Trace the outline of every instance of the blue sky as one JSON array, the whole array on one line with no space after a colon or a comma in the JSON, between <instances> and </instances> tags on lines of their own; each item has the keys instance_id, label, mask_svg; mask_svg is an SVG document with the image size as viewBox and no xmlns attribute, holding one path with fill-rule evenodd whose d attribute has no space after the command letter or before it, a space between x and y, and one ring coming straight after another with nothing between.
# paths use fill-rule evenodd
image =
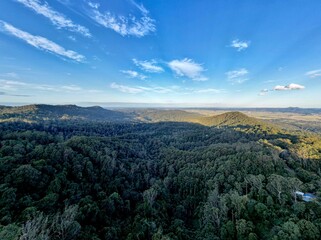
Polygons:
<instances>
[{"instance_id":1,"label":"blue sky","mask_svg":"<svg viewBox=\"0 0 321 240\"><path fill-rule=\"evenodd\" d=\"M113 102L160 104L171 106L238 107L321 107L321 1L317 0L264 1L244 0L158 0L111 0L107 1L89 0L2 0L0 6L0 104L41 103L61 104L70 103L83 104Z\"/></svg>"}]
</instances>

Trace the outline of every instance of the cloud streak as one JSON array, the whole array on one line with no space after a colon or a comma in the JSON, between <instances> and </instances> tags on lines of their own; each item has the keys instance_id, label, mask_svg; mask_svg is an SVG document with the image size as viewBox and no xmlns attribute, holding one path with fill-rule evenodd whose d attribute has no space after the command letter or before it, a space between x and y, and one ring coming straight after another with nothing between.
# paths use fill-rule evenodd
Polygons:
<instances>
[{"instance_id":1,"label":"cloud streak","mask_svg":"<svg viewBox=\"0 0 321 240\"><path fill-rule=\"evenodd\" d=\"M306 75L311 78L314 78L321 77L321 69L316 69L318 70L314 70L306 72Z\"/></svg>"},{"instance_id":2,"label":"cloud streak","mask_svg":"<svg viewBox=\"0 0 321 240\"><path fill-rule=\"evenodd\" d=\"M139 11L142 17L137 18L134 16L127 16L116 15L108 11L102 13L99 9L100 5L96 3L90 2L88 5L90 8L89 16L96 22L104 27L112 30L123 36L129 36L142 37L156 31L155 20L149 16L149 12L145 9L143 5L139 5L133 1L132 2Z\"/></svg>"},{"instance_id":3,"label":"cloud streak","mask_svg":"<svg viewBox=\"0 0 321 240\"><path fill-rule=\"evenodd\" d=\"M241 51L249 47L250 43L251 42L241 41L237 39L236 39L232 41L230 45L230 47L236 48L238 50L236 51Z\"/></svg>"},{"instance_id":4,"label":"cloud streak","mask_svg":"<svg viewBox=\"0 0 321 240\"><path fill-rule=\"evenodd\" d=\"M249 72L247 69L243 68L240 69L226 72L225 74L227 75L228 81L232 82L234 84L240 84L248 80L247 76Z\"/></svg>"},{"instance_id":5,"label":"cloud streak","mask_svg":"<svg viewBox=\"0 0 321 240\"><path fill-rule=\"evenodd\" d=\"M6 96L21 97L30 97L33 95L21 94L9 94L5 92L0 92L0 96Z\"/></svg>"},{"instance_id":6,"label":"cloud streak","mask_svg":"<svg viewBox=\"0 0 321 240\"><path fill-rule=\"evenodd\" d=\"M135 94L144 92L144 90L138 87L130 87L125 85L121 85L114 82L109 86L113 89L116 89L124 93L126 93Z\"/></svg>"},{"instance_id":7,"label":"cloud streak","mask_svg":"<svg viewBox=\"0 0 321 240\"><path fill-rule=\"evenodd\" d=\"M178 60L172 60L172 61L168 63L169 68L178 76L183 77L187 77L195 81L205 81L209 79L202 74L205 70L201 64L195 62L191 59L185 58L186 59Z\"/></svg>"},{"instance_id":8,"label":"cloud streak","mask_svg":"<svg viewBox=\"0 0 321 240\"><path fill-rule=\"evenodd\" d=\"M110 86L112 89L116 89L124 93L134 94L148 92L161 93L163 94L173 92L173 88L155 87L148 87L138 86L132 87L115 83L114 81Z\"/></svg>"},{"instance_id":9,"label":"cloud streak","mask_svg":"<svg viewBox=\"0 0 321 240\"><path fill-rule=\"evenodd\" d=\"M82 55L81 55L74 51L65 49L61 46L45 38L40 36L36 36L29 33L21 30L5 22L0 20L0 30L2 30L24 41L30 45L38 49L66 58L79 62L83 62L86 58Z\"/></svg>"},{"instance_id":10,"label":"cloud streak","mask_svg":"<svg viewBox=\"0 0 321 240\"><path fill-rule=\"evenodd\" d=\"M225 90L219 89L207 88L209 89L204 89L196 90L195 93L221 93Z\"/></svg>"},{"instance_id":11,"label":"cloud streak","mask_svg":"<svg viewBox=\"0 0 321 240\"><path fill-rule=\"evenodd\" d=\"M44 84L30 83L19 81L15 81L3 79L0 79L0 90L3 91L15 92L20 91L25 91L23 92L30 91L52 92L77 93L97 93L101 92L101 90L91 89L87 90L82 88L82 87L75 85L54 85ZM13 96L15 95L11 94L9 95Z\"/></svg>"},{"instance_id":12,"label":"cloud streak","mask_svg":"<svg viewBox=\"0 0 321 240\"><path fill-rule=\"evenodd\" d=\"M155 65L158 63L154 60L146 61L140 61L134 58L135 59L132 59L135 65L141 69L147 72L154 73L159 73L164 72L164 69L162 67Z\"/></svg>"},{"instance_id":13,"label":"cloud streak","mask_svg":"<svg viewBox=\"0 0 321 240\"><path fill-rule=\"evenodd\" d=\"M38 14L43 16L50 20L54 26L55 26L59 29L64 29L69 30L69 31L78 33L86 37L91 37L91 34L87 28L83 26L76 24L71 20L67 18L62 14L52 9L46 2L42 2L41 0L15 0L18 2L22 4L26 7L30 9L31 9Z\"/></svg>"},{"instance_id":14,"label":"cloud streak","mask_svg":"<svg viewBox=\"0 0 321 240\"><path fill-rule=\"evenodd\" d=\"M148 77L135 71L129 70L122 70L120 71L128 77L131 78L138 78L143 80L147 78Z\"/></svg>"},{"instance_id":15,"label":"cloud streak","mask_svg":"<svg viewBox=\"0 0 321 240\"><path fill-rule=\"evenodd\" d=\"M158 86L154 87L136 86L131 86L120 84L114 82L110 84L110 88L117 90L124 93L133 94L153 93L164 94L172 93L177 94L183 95L208 94L219 94L227 92L223 89L206 88L206 89L184 88L177 86L160 87Z\"/></svg>"}]
</instances>

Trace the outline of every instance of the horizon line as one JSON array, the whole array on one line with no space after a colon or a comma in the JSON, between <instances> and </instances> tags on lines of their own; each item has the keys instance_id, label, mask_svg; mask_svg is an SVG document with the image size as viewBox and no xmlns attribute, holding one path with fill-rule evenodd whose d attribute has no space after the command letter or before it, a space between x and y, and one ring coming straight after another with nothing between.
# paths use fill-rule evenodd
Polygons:
<instances>
[{"instance_id":1,"label":"horizon line","mask_svg":"<svg viewBox=\"0 0 321 240\"><path fill-rule=\"evenodd\" d=\"M271 109L321 109L321 107L309 107L287 106L279 106L281 107L273 106L211 106L211 104L202 104L180 103L154 103L132 102L88 102L66 103L22 103L24 102L10 103L0 102L0 106L9 107L18 107L34 105L42 105L61 106L74 105L80 107L92 107L97 106L105 108L183 108L214 109Z\"/></svg>"}]
</instances>

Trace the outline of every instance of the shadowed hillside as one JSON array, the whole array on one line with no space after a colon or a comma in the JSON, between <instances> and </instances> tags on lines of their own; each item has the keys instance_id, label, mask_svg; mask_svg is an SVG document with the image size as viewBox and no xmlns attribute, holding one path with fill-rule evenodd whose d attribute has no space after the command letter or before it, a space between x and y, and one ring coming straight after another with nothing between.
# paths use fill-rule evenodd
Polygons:
<instances>
[{"instance_id":1,"label":"shadowed hillside","mask_svg":"<svg viewBox=\"0 0 321 240\"><path fill-rule=\"evenodd\" d=\"M27 121L46 120L79 120L102 121L126 121L130 120L129 115L121 112L108 110L98 106L90 107L81 107L74 105L48 105L39 104L35 105L30 105L15 107L0 107L0 119L5 120L23 120Z\"/></svg>"}]
</instances>

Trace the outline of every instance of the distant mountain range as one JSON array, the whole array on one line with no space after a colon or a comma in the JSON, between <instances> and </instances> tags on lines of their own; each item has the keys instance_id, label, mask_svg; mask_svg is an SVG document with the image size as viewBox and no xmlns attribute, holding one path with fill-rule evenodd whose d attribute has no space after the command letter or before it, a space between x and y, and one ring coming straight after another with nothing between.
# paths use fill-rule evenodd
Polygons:
<instances>
[{"instance_id":1,"label":"distant mountain range","mask_svg":"<svg viewBox=\"0 0 321 240\"><path fill-rule=\"evenodd\" d=\"M200 108L198 109L209 110L229 111L247 111L252 112L250 111L261 112L275 112L288 113L307 114L321 114L321 108L305 108L293 107L290 107L286 108ZM198 108L194 108L192 109L196 109Z\"/></svg>"},{"instance_id":2,"label":"distant mountain range","mask_svg":"<svg viewBox=\"0 0 321 240\"><path fill-rule=\"evenodd\" d=\"M250 117L243 113L237 112L229 112L212 116L205 116L199 113L191 112L180 110L148 109L142 109L138 111L129 109L120 111L106 109L98 106L90 107L81 107L74 105L51 105L38 104L34 105L30 105L15 107L0 106L0 122L17 121L33 122L46 121L57 121L66 120L112 122L142 122L146 123L161 122L186 122L195 123L207 126L230 126L234 127L245 126L252 126L266 127L272 125L264 121L251 117Z\"/></svg>"}]
</instances>

